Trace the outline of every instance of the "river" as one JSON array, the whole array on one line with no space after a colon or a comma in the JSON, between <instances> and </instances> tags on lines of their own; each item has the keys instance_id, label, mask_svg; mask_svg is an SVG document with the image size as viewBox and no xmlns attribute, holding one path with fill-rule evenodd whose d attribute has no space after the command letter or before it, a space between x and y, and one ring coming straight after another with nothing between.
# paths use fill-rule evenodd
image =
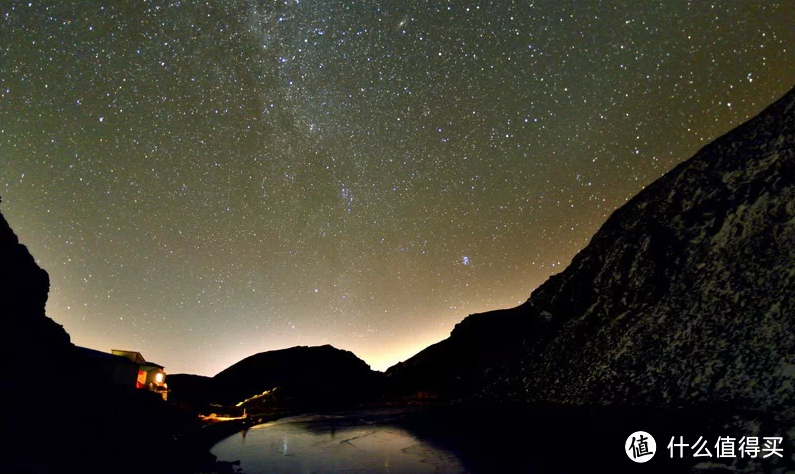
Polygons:
<instances>
[{"instance_id":1,"label":"river","mask_svg":"<svg viewBox=\"0 0 795 474\"><path fill-rule=\"evenodd\" d=\"M733 460L693 458L690 454L678 460L669 453L666 445L671 437L682 435L693 442L700 436L714 441L720 435L743 435L727 425L728 417L703 410L660 410L542 406L524 407L505 406L494 408L452 407L384 409L304 415L286 418L255 426L226 438L215 445L211 451L220 459L227 461L239 460L245 474L362 473L387 473L392 474L529 472L540 473L587 472L635 472L640 468L645 472L689 472L702 466L706 469L729 468ZM629 435L639 430L648 431L658 438L654 460L640 466L629 459L625 446ZM782 465L770 459L759 467L763 469Z\"/></svg>"},{"instance_id":2,"label":"river","mask_svg":"<svg viewBox=\"0 0 795 474\"><path fill-rule=\"evenodd\" d=\"M403 411L379 410L342 414L308 415L287 418L256 426L227 438L216 445L211 452L221 459L238 459L247 474L268 473L298 474L311 473L414 473L418 474L439 472L460 473L468 472L463 466L457 456L450 451L422 440L400 425L405 415Z\"/></svg>"}]
</instances>

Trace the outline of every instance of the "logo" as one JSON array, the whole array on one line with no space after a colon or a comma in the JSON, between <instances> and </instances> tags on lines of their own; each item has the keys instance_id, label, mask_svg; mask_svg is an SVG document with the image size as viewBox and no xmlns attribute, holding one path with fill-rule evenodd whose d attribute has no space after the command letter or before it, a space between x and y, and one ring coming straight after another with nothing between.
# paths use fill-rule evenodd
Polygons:
<instances>
[{"instance_id":1,"label":"logo","mask_svg":"<svg viewBox=\"0 0 795 474\"><path fill-rule=\"evenodd\" d=\"M627 439L625 443L625 451L631 460L638 463L644 463L650 460L654 455L656 451L656 443L654 439L649 433L642 431L638 431L631 434Z\"/></svg>"}]
</instances>

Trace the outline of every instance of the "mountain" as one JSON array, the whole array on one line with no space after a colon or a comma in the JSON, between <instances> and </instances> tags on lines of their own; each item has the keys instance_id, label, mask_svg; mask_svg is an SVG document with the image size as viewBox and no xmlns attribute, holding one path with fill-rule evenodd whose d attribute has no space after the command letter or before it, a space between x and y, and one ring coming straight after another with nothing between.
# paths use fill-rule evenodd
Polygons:
<instances>
[{"instance_id":1,"label":"mountain","mask_svg":"<svg viewBox=\"0 0 795 474\"><path fill-rule=\"evenodd\" d=\"M50 282L48 273L39 267L25 245L20 244L18 238L9 225L4 216L0 212L0 353L6 366L4 370L3 387L12 390L10 386L17 385L22 386L26 383L36 383L44 373L55 376L61 372L54 367L72 348L69 336L63 327L45 315L45 307L48 296Z\"/></svg>"},{"instance_id":2,"label":"mountain","mask_svg":"<svg viewBox=\"0 0 795 474\"><path fill-rule=\"evenodd\" d=\"M164 402L159 395L143 390L112 385L104 374L71 343L69 334L44 313L50 285L48 272L40 268L0 212L0 352L4 364L0 384L0 472L41 474L58 472L105 473L140 473L141 466L128 460L140 458L142 445L146 447L147 473L233 472L232 465L220 463L203 447L175 441L177 436L200 427L194 413L180 411Z\"/></svg>"},{"instance_id":3,"label":"mountain","mask_svg":"<svg viewBox=\"0 0 795 474\"><path fill-rule=\"evenodd\" d=\"M450 397L471 396L584 404L613 404L669 406L719 402L752 409L773 410L795 406L795 97L793 89L762 113L701 149L695 156L675 167L613 213L569 266L536 289L525 303L515 308L470 316L455 327L450 337L385 372L389 391L404 394L427 391Z\"/></svg>"},{"instance_id":4,"label":"mountain","mask_svg":"<svg viewBox=\"0 0 795 474\"><path fill-rule=\"evenodd\" d=\"M449 338L426 348L408 360L397 364L386 371L384 381L385 392L392 396L430 396L447 398L476 393L487 383L494 366L498 366L516 356L528 334L541 331L543 322L527 316L520 307L472 315L456 325Z\"/></svg>"},{"instance_id":5,"label":"mountain","mask_svg":"<svg viewBox=\"0 0 795 474\"><path fill-rule=\"evenodd\" d=\"M325 345L312 347L300 346L255 354L236 363L213 377L179 374L169 376L168 381L172 399L186 403L207 402L228 405L239 403L268 391L274 394L267 400L274 401L274 396L278 393L278 404L321 406L322 405L345 404L371 399L380 393L380 373L372 371L369 366L351 352Z\"/></svg>"}]
</instances>

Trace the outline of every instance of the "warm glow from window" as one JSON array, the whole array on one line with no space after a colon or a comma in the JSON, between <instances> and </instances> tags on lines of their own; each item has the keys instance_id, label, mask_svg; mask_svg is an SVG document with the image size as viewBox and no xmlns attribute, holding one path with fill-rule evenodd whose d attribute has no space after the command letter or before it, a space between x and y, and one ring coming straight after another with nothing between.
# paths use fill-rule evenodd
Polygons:
<instances>
[{"instance_id":1,"label":"warm glow from window","mask_svg":"<svg viewBox=\"0 0 795 474\"><path fill-rule=\"evenodd\" d=\"M160 372L155 375L155 382L159 384L163 382L164 378L164 374Z\"/></svg>"}]
</instances>

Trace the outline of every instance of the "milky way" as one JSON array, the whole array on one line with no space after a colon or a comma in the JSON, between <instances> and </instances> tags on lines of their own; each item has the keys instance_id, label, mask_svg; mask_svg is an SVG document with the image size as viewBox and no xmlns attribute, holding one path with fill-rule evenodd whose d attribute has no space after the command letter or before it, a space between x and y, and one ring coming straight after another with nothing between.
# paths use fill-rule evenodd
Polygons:
<instances>
[{"instance_id":1,"label":"milky way","mask_svg":"<svg viewBox=\"0 0 795 474\"><path fill-rule=\"evenodd\" d=\"M135 349L174 372L213 374L250 353L298 345L329 344L352 351L380 370L443 338L466 314L517 305L551 274L561 271L616 207L713 139L762 110L795 83L795 1L633 1L439 2L231 1L218 2L3 2L0 6L0 186L3 213L53 281L46 313L66 328L75 343L100 349Z\"/></svg>"}]
</instances>

